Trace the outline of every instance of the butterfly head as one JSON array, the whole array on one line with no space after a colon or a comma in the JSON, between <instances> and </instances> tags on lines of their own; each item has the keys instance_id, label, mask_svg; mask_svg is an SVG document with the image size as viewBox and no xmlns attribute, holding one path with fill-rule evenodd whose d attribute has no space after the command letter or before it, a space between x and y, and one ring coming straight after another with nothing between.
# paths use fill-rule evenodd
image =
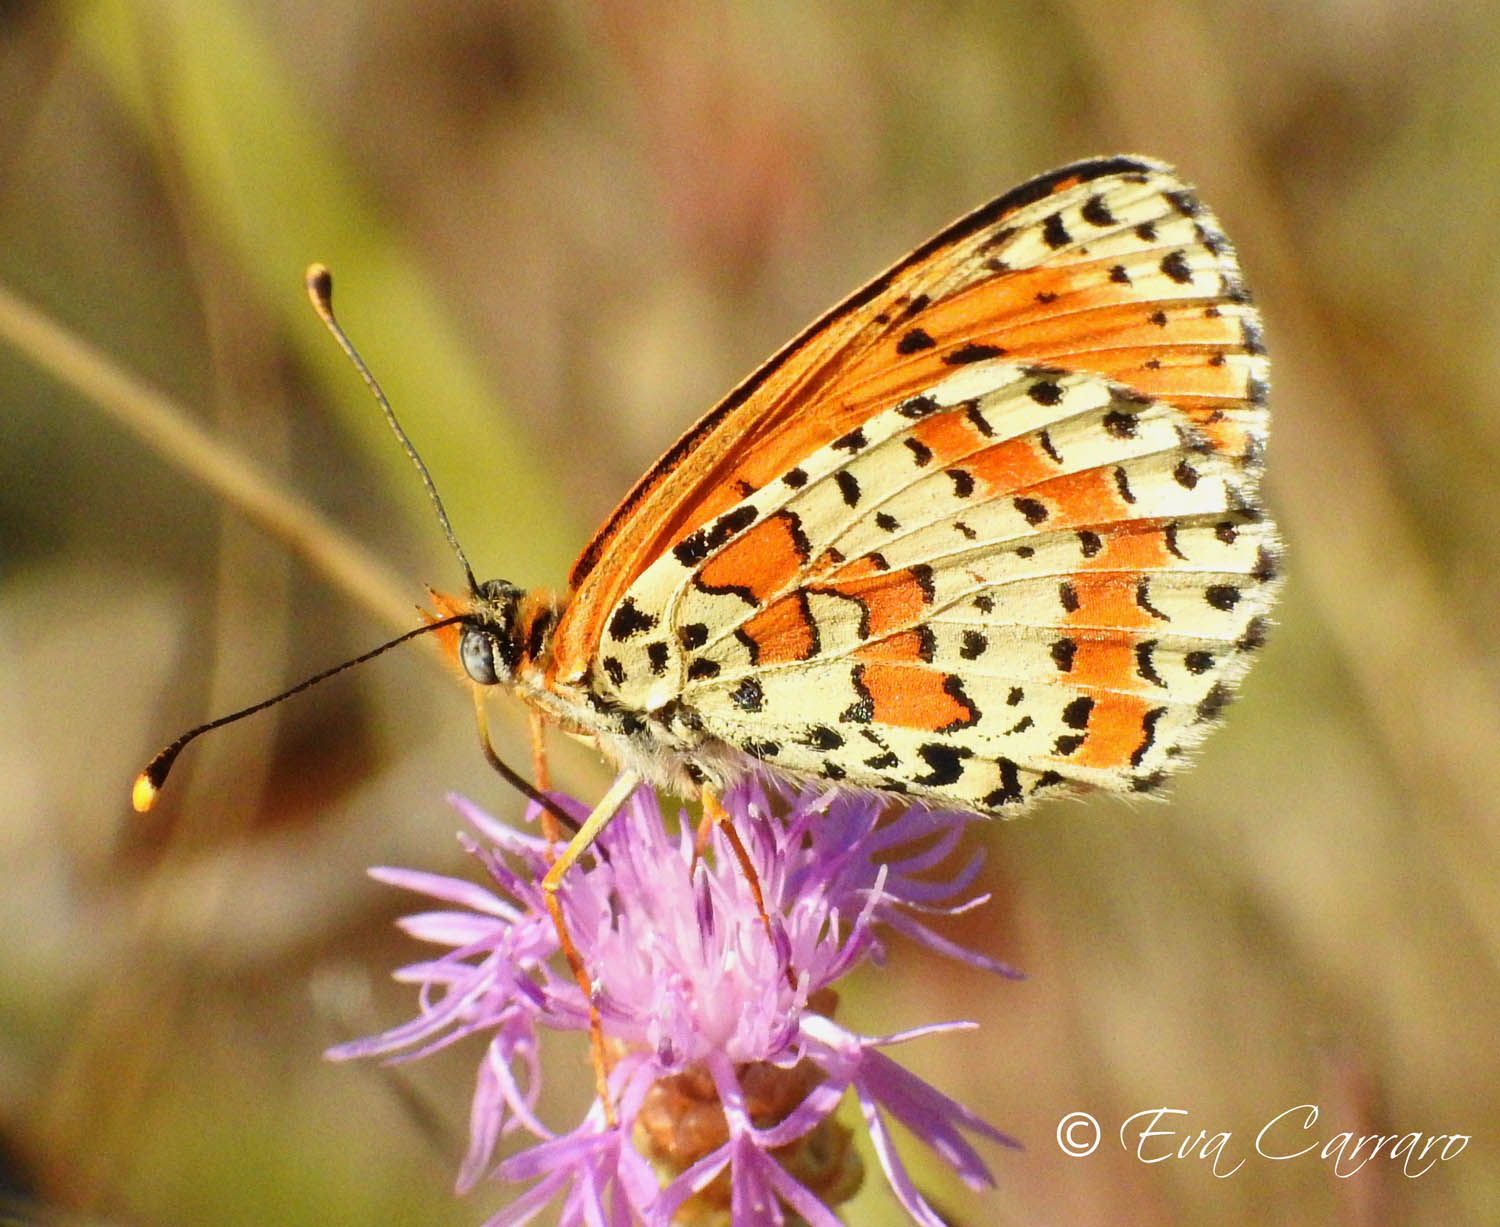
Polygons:
<instances>
[{"instance_id":1,"label":"butterfly head","mask_svg":"<svg viewBox=\"0 0 1500 1227\"><path fill-rule=\"evenodd\" d=\"M522 644L518 613L525 593L523 589L504 581L495 580L480 584L474 596L459 637L458 656L463 669L470 679L482 685L508 684L513 681L522 656Z\"/></svg>"}]
</instances>

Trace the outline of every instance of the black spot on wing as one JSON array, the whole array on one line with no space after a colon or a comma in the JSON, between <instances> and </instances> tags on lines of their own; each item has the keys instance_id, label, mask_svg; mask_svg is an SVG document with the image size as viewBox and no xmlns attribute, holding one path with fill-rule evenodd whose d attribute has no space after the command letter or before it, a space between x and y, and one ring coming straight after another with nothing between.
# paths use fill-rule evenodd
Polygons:
<instances>
[{"instance_id":1,"label":"black spot on wing","mask_svg":"<svg viewBox=\"0 0 1500 1227\"><path fill-rule=\"evenodd\" d=\"M948 365L962 365L1002 356L1005 352L1003 348L992 345L976 343L968 343L943 355L943 362Z\"/></svg>"},{"instance_id":2,"label":"black spot on wing","mask_svg":"<svg viewBox=\"0 0 1500 1227\"><path fill-rule=\"evenodd\" d=\"M928 774L914 777L913 783L929 787L942 787L956 782L962 777L964 760L972 757L972 751L966 747L940 743L928 743L919 747L917 752L930 769Z\"/></svg>"},{"instance_id":3,"label":"black spot on wing","mask_svg":"<svg viewBox=\"0 0 1500 1227\"><path fill-rule=\"evenodd\" d=\"M1067 230L1062 220L1060 213L1052 213L1045 219L1042 230L1042 240L1049 247L1055 250L1066 246L1072 242L1072 237Z\"/></svg>"},{"instance_id":4,"label":"black spot on wing","mask_svg":"<svg viewBox=\"0 0 1500 1227\"><path fill-rule=\"evenodd\" d=\"M1027 395L1038 404L1047 407L1055 406L1062 398L1062 388L1056 383L1049 380L1040 380L1030 385L1027 389Z\"/></svg>"},{"instance_id":5,"label":"black spot on wing","mask_svg":"<svg viewBox=\"0 0 1500 1227\"><path fill-rule=\"evenodd\" d=\"M1170 621L1170 616L1158 609L1151 603L1149 588L1149 581L1143 577L1137 581L1134 600L1137 606L1157 619L1163 621Z\"/></svg>"},{"instance_id":6,"label":"black spot on wing","mask_svg":"<svg viewBox=\"0 0 1500 1227\"><path fill-rule=\"evenodd\" d=\"M1013 500L1013 506L1026 520L1028 524L1034 527L1046 521L1049 515L1049 511L1044 504L1033 498L1021 497Z\"/></svg>"},{"instance_id":7,"label":"black spot on wing","mask_svg":"<svg viewBox=\"0 0 1500 1227\"><path fill-rule=\"evenodd\" d=\"M617 642L625 640L638 633L651 630L656 624L658 618L639 609L632 598L627 597L615 610L608 627L609 636Z\"/></svg>"},{"instance_id":8,"label":"black spot on wing","mask_svg":"<svg viewBox=\"0 0 1500 1227\"><path fill-rule=\"evenodd\" d=\"M1159 687L1165 687L1165 683L1155 669L1154 653L1159 641L1153 640L1142 640L1135 645L1136 671L1143 679Z\"/></svg>"},{"instance_id":9,"label":"black spot on wing","mask_svg":"<svg viewBox=\"0 0 1500 1227\"><path fill-rule=\"evenodd\" d=\"M977 402L970 401L965 404L964 415L966 420L970 422L979 433L986 438L993 437L994 431L992 425L985 417L979 408Z\"/></svg>"},{"instance_id":10,"label":"black spot on wing","mask_svg":"<svg viewBox=\"0 0 1500 1227\"><path fill-rule=\"evenodd\" d=\"M1245 651L1251 651L1256 650L1263 646L1266 641L1266 634L1267 626L1265 618L1258 616L1253 618L1248 622L1242 635L1235 645L1238 650Z\"/></svg>"},{"instance_id":11,"label":"black spot on wing","mask_svg":"<svg viewBox=\"0 0 1500 1227\"><path fill-rule=\"evenodd\" d=\"M809 728L804 738L804 743L820 751L831 751L842 747L845 743L844 738L836 731L826 725L814 725Z\"/></svg>"},{"instance_id":12,"label":"black spot on wing","mask_svg":"<svg viewBox=\"0 0 1500 1227\"><path fill-rule=\"evenodd\" d=\"M854 475L846 470L839 470L834 475L835 483L846 505L853 507L859 503L861 496L860 486Z\"/></svg>"},{"instance_id":13,"label":"black spot on wing","mask_svg":"<svg viewBox=\"0 0 1500 1227\"><path fill-rule=\"evenodd\" d=\"M1063 637L1053 642L1050 648L1050 653L1056 667L1060 672L1071 672L1077 648L1076 642L1069 638Z\"/></svg>"},{"instance_id":14,"label":"black spot on wing","mask_svg":"<svg viewBox=\"0 0 1500 1227\"><path fill-rule=\"evenodd\" d=\"M956 675L948 674L943 678L943 691L965 710L965 714L936 730L940 733L952 733L973 726L983 717L980 710L965 692L961 681Z\"/></svg>"},{"instance_id":15,"label":"black spot on wing","mask_svg":"<svg viewBox=\"0 0 1500 1227\"><path fill-rule=\"evenodd\" d=\"M1118 224L1103 198L1097 195L1093 195L1085 202L1080 211L1080 215L1084 221L1095 227L1105 227Z\"/></svg>"},{"instance_id":16,"label":"black spot on wing","mask_svg":"<svg viewBox=\"0 0 1500 1227\"><path fill-rule=\"evenodd\" d=\"M756 519L758 513L752 505L744 504L725 513L711 523L691 532L673 547L673 554L684 567L696 567Z\"/></svg>"},{"instance_id":17,"label":"black spot on wing","mask_svg":"<svg viewBox=\"0 0 1500 1227\"><path fill-rule=\"evenodd\" d=\"M896 407L896 412L904 417L915 420L919 420L939 411L944 407L929 395L919 395L910 398Z\"/></svg>"},{"instance_id":18,"label":"black spot on wing","mask_svg":"<svg viewBox=\"0 0 1500 1227\"><path fill-rule=\"evenodd\" d=\"M1228 704L1232 696L1230 689L1221 682L1216 682L1198 705L1195 713L1198 721L1205 722L1217 719Z\"/></svg>"},{"instance_id":19,"label":"black spot on wing","mask_svg":"<svg viewBox=\"0 0 1500 1227\"><path fill-rule=\"evenodd\" d=\"M1085 696L1079 696L1068 703L1063 709L1062 718L1065 725L1076 730L1083 730L1087 728L1090 713L1095 705L1095 699Z\"/></svg>"},{"instance_id":20,"label":"black spot on wing","mask_svg":"<svg viewBox=\"0 0 1500 1227\"><path fill-rule=\"evenodd\" d=\"M1206 589L1204 594L1207 604L1216 609L1225 612L1231 611L1237 604L1241 596L1240 590L1231 585L1211 585Z\"/></svg>"},{"instance_id":21,"label":"black spot on wing","mask_svg":"<svg viewBox=\"0 0 1500 1227\"><path fill-rule=\"evenodd\" d=\"M863 681L863 666L856 664L851 671L851 686L856 695L855 701L839 715L840 722L869 724L872 720L874 713L873 699Z\"/></svg>"},{"instance_id":22,"label":"black spot on wing","mask_svg":"<svg viewBox=\"0 0 1500 1227\"><path fill-rule=\"evenodd\" d=\"M729 698L738 706L748 712L758 712L762 710L764 699L763 690L759 680L748 676L730 693Z\"/></svg>"},{"instance_id":23,"label":"black spot on wing","mask_svg":"<svg viewBox=\"0 0 1500 1227\"><path fill-rule=\"evenodd\" d=\"M665 671L668 659L668 647L666 643L658 640L648 644L646 650L649 667L653 675L661 676Z\"/></svg>"},{"instance_id":24,"label":"black spot on wing","mask_svg":"<svg viewBox=\"0 0 1500 1227\"><path fill-rule=\"evenodd\" d=\"M1010 759L1002 757L995 761L999 773L1000 785L983 798L983 804L988 808L995 809L1024 800L1020 785L1018 765Z\"/></svg>"},{"instance_id":25,"label":"black spot on wing","mask_svg":"<svg viewBox=\"0 0 1500 1227\"><path fill-rule=\"evenodd\" d=\"M1163 258L1160 263L1160 268L1163 274L1177 284L1186 284L1192 280L1192 272L1187 261L1185 252L1179 249L1173 251Z\"/></svg>"},{"instance_id":26,"label":"black spot on wing","mask_svg":"<svg viewBox=\"0 0 1500 1227\"><path fill-rule=\"evenodd\" d=\"M1164 706L1146 711L1142 719L1143 739L1139 746L1131 753L1130 762L1133 767L1138 767L1154 742L1156 725L1167 710Z\"/></svg>"}]
</instances>

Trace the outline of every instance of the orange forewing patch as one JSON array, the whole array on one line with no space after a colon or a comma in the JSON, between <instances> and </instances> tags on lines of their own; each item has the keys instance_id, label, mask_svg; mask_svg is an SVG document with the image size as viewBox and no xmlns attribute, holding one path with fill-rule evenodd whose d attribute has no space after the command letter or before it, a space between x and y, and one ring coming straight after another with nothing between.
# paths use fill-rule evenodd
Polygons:
<instances>
[{"instance_id":1,"label":"orange forewing patch","mask_svg":"<svg viewBox=\"0 0 1500 1227\"><path fill-rule=\"evenodd\" d=\"M1061 528L1111 523L1129 515L1129 505L1122 497L1112 471L1097 468L1053 477L1026 488L1025 492L1042 500L1049 510L1048 528Z\"/></svg>"},{"instance_id":2,"label":"orange forewing patch","mask_svg":"<svg viewBox=\"0 0 1500 1227\"><path fill-rule=\"evenodd\" d=\"M973 475L987 496L997 497L1035 486L1054 478L1056 466L1043 452L1023 438L1016 438L986 449L964 461L963 468Z\"/></svg>"}]
</instances>

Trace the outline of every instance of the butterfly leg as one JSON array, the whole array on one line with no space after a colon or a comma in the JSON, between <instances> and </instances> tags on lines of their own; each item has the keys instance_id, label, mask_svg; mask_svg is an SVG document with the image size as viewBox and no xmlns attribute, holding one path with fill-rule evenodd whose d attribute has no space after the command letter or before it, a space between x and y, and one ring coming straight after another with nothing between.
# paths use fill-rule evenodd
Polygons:
<instances>
[{"instance_id":1,"label":"butterfly leg","mask_svg":"<svg viewBox=\"0 0 1500 1227\"><path fill-rule=\"evenodd\" d=\"M757 872L731 818L718 799L717 795L705 787L701 792L703 816L695 837L694 861L701 855L711 829L716 826L728 843L748 887L759 917L774 951L776 942L770 919L764 904L763 893ZM786 975L795 988L795 975L788 965Z\"/></svg>"},{"instance_id":2,"label":"butterfly leg","mask_svg":"<svg viewBox=\"0 0 1500 1227\"><path fill-rule=\"evenodd\" d=\"M534 784L541 791L549 791L551 787L549 766L547 762L545 740L545 723L538 709L527 707ZM554 853L555 847L561 836L560 828L555 816L549 811L544 809L541 815L541 828L544 837L547 841L549 857Z\"/></svg>"},{"instance_id":3,"label":"butterfly leg","mask_svg":"<svg viewBox=\"0 0 1500 1227\"><path fill-rule=\"evenodd\" d=\"M540 884L547 909L557 933L561 950L583 995L588 1011L592 1062L598 1096L603 1106L607 1124L613 1126L616 1122L613 1106L609 1098L601 1018L594 997L592 980L580 954L568 931L558 894L564 874L593 843L639 783L638 777L628 770L620 774L552 863Z\"/></svg>"}]
</instances>

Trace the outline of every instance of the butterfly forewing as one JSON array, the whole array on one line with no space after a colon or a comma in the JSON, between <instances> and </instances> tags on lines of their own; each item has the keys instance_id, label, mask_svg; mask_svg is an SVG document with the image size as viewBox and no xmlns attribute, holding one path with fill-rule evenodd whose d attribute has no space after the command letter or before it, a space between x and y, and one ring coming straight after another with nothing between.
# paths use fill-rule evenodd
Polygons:
<instances>
[{"instance_id":1,"label":"butterfly forewing","mask_svg":"<svg viewBox=\"0 0 1500 1227\"><path fill-rule=\"evenodd\" d=\"M1265 354L1232 251L1212 218L1166 167L1127 158L1082 163L1033 181L952 226L813 325L692 429L627 497L574 566L574 588L555 634L550 676L625 712L689 712L691 726L713 744L767 766L1001 813L1054 784L1144 789L1161 777L1218 712L1255 645L1275 586L1277 539L1260 511L1259 468L1265 429Z\"/></svg>"}]
</instances>

